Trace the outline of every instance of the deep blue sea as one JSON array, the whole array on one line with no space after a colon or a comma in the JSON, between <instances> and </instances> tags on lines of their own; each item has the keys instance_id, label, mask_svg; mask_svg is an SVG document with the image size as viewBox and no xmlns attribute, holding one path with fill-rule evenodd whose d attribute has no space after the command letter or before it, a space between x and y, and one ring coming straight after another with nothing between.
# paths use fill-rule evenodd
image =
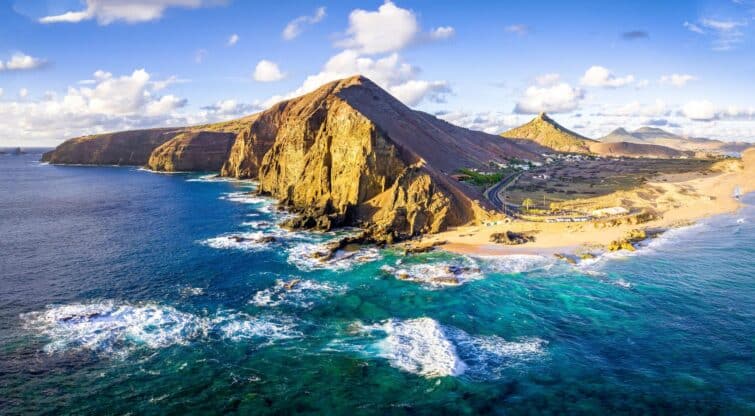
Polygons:
<instances>
[{"instance_id":1,"label":"deep blue sea","mask_svg":"<svg viewBox=\"0 0 755 416\"><path fill-rule=\"evenodd\" d=\"M217 180L206 174L157 174L126 167L50 166L38 163L39 153L20 156L0 156L0 414L271 414L312 413L337 414L755 414L755 196L746 196L743 210L665 234L631 255L613 255L576 266L539 256L475 258L433 253L405 257L398 251L367 248L343 254L323 265L307 256L333 234L291 233L274 226L280 216L271 201L249 195L254 183ZM448 266L466 266L460 286L433 286L426 278L443 273ZM403 270L416 278L412 282L395 278ZM275 241L258 242L260 236L273 236Z\"/></svg>"}]
</instances>

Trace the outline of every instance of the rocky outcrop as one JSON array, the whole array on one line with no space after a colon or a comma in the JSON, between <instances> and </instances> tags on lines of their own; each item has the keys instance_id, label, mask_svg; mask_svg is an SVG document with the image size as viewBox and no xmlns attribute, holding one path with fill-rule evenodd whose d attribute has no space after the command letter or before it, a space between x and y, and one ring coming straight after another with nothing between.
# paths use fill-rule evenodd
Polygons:
<instances>
[{"instance_id":1,"label":"rocky outcrop","mask_svg":"<svg viewBox=\"0 0 755 416\"><path fill-rule=\"evenodd\" d=\"M108 165L145 165L148 161L150 156L155 149L175 136L179 132L175 129L150 129L86 136L72 139L63 143L53 150L43 155L42 161L57 164L85 164Z\"/></svg>"},{"instance_id":2,"label":"rocky outcrop","mask_svg":"<svg viewBox=\"0 0 755 416\"><path fill-rule=\"evenodd\" d=\"M521 126L502 133L502 137L532 140L540 145L555 151L574 153L590 153L590 145L596 141L581 135L562 126L548 116L544 113L540 113L539 115L529 122Z\"/></svg>"},{"instance_id":3,"label":"rocky outcrop","mask_svg":"<svg viewBox=\"0 0 755 416\"><path fill-rule=\"evenodd\" d=\"M147 165L150 169L158 171L218 171L227 159L235 137L234 133L195 131L180 133L154 150L149 159Z\"/></svg>"},{"instance_id":4,"label":"rocky outcrop","mask_svg":"<svg viewBox=\"0 0 755 416\"><path fill-rule=\"evenodd\" d=\"M491 234L490 241L494 243L508 245L519 245L536 240L531 234L525 233L517 233L509 230L509 231Z\"/></svg>"},{"instance_id":5,"label":"rocky outcrop","mask_svg":"<svg viewBox=\"0 0 755 416\"><path fill-rule=\"evenodd\" d=\"M258 179L258 192L278 198L281 204L299 215L286 223L289 227L327 229L343 225L357 225L368 229L372 239L388 242L439 231L447 227L474 221L484 212L477 199L481 199L480 190L450 179L449 174L463 167L484 168L492 161L503 161L506 157L515 156L536 160L541 157L528 148L498 137L453 126L429 115L411 110L364 77L354 77L328 84L307 95L278 104L263 113L237 137L228 160L221 170L222 175Z\"/></svg>"}]
</instances>

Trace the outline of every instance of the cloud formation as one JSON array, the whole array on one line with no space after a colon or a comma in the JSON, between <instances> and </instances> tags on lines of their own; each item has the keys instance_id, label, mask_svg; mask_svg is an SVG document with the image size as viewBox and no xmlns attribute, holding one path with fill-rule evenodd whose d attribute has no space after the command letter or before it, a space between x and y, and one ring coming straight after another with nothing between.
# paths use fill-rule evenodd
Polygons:
<instances>
[{"instance_id":1,"label":"cloud formation","mask_svg":"<svg viewBox=\"0 0 755 416\"><path fill-rule=\"evenodd\" d=\"M259 82L273 82L281 80L285 78L285 74L281 71L278 65L274 62L264 59L259 61L255 68L253 76L254 79Z\"/></svg>"},{"instance_id":2,"label":"cloud formation","mask_svg":"<svg viewBox=\"0 0 755 416\"><path fill-rule=\"evenodd\" d=\"M520 36L524 36L530 34L531 30L529 26L524 24L513 24L503 28L506 32L515 34Z\"/></svg>"},{"instance_id":3,"label":"cloud formation","mask_svg":"<svg viewBox=\"0 0 755 416\"><path fill-rule=\"evenodd\" d=\"M57 15L51 15L40 18L39 22L44 24L59 23L75 23L95 19L101 25L107 25L116 21L123 21L129 23L138 23L160 19L166 9L173 7L182 8L196 8L218 4L223 2L216 0L131 0L127 1L119 0L86 0L86 6L85 10L71 11Z\"/></svg>"},{"instance_id":4,"label":"cloud formation","mask_svg":"<svg viewBox=\"0 0 755 416\"><path fill-rule=\"evenodd\" d=\"M612 73L609 69L601 66L591 66L585 73L579 82L584 86L593 87L616 88L628 85L634 82L634 75L629 75L622 77L618 77Z\"/></svg>"},{"instance_id":5,"label":"cloud formation","mask_svg":"<svg viewBox=\"0 0 755 416\"><path fill-rule=\"evenodd\" d=\"M685 86L688 82L693 81L698 79L696 77L689 74L678 74L674 73L669 75L663 75L659 80L660 84L671 85L677 87L681 87Z\"/></svg>"},{"instance_id":6,"label":"cloud formation","mask_svg":"<svg viewBox=\"0 0 755 416\"><path fill-rule=\"evenodd\" d=\"M718 51L728 51L733 49L744 41L744 33L741 28L748 26L748 21L744 20L719 19L709 18L701 18L697 23L684 22L684 27L697 34L712 37L712 49Z\"/></svg>"},{"instance_id":7,"label":"cloud formation","mask_svg":"<svg viewBox=\"0 0 755 416\"><path fill-rule=\"evenodd\" d=\"M313 25L323 20L326 16L326 7L320 7L316 9L314 14L310 16L300 16L294 19L287 24L282 33L283 40L292 40L299 36L307 25Z\"/></svg>"},{"instance_id":8,"label":"cloud formation","mask_svg":"<svg viewBox=\"0 0 755 416\"><path fill-rule=\"evenodd\" d=\"M240 40L239 35L234 33L229 38L227 42L227 46L234 46Z\"/></svg>"},{"instance_id":9,"label":"cloud formation","mask_svg":"<svg viewBox=\"0 0 755 416\"><path fill-rule=\"evenodd\" d=\"M145 69L137 69L130 74L117 76L105 71L98 71L93 74L94 84L76 87L70 86L62 97L52 92L46 93L42 99L34 99L27 97L29 91L19 91L20 101L0 101L0 139L15 139L19 137L39 143L53 143L68 137L99 132L165 125L176 125L185 124L187 119L176 112L187 105L187 100L171 94L160 94L160 91L175 82L180 82L175 78L154 80Z\"/></svg>"},{"instance_id":10,"label":"cloud formation","mask_svg":"<svg viewBox=\"0 0 755 416\"><path fill-rule=\"evenodd\" d=\"M514 112L520 114L534 114L542 112L558 113L571 112L578 108L579 103L584 97L584 92L580 89L572 86L565 82L559 81L560 77L555 74L548 74L537 78L538 85L528 87L525 91L523 95L515 105Z\"/></svg>"},{"instance_id":11,"label":"cloud formation","mask_svg":"<svg viewBox=\"0 0 755 416\"><path fill-rule=\"evenodd\" d=\"M45 65L46 61L42 59L33 57L20 52L13 54L9 60L5 61L0 60L0 71L20 71L37 69Z\"/></svg>"},{"instance_id":12,"label":"cloud formation","mask_svg":"<svg viewBox=\"0 0 755 416\"><path fill-rule=\"evenodd\" d=\"M447 94L451 92L448 82L440 80L418 80L419 69L403 60L399 54L401 50L413 44L421 44L427 41L439 41L454 36L455 30L450 26L441 26L424 33L421 28L417 17L413 11L396 6L393 2L387 1L376 10L372 11L356 9L350 13L346 37L337 41L335 45L342 48L340 52L330 57L318 73L308 76L298 88L287 94L274 96L265 102L270 105L278 101L295 97L312 91L328 82L359 74L366 76L410 107L423 101L442 102Z\"/></svg>"}]
</instances>

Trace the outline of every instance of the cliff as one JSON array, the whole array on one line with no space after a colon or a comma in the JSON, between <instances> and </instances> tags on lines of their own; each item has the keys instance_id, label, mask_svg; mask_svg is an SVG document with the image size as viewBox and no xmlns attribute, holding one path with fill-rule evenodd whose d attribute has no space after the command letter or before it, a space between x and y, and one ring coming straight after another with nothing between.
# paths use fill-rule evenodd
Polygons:
<instances>
[{"instance_id":1,"label":"cliff","mask_svg":"<svg viewBox=\"0 0 755 416\"><path fill-rule=\"evenodd\" d=\"M189 131L180 133L154 150L150 155L147 165L150 169L158 171L218 171L226 161L235 137L233 133L201 131Z\"/></svg>"},{"instance_id":2,"label":"cliff","mask_svg":"<svg viewBox=\"0 0 755 416\"><path fill-rule=\"evenodd\" d=\"M108 165L145 165L154 149L171 139L176 133L176 129L149 129L87 136L71 139L63 143L53 150L42 155L42 161L57 164L85 164Z\"/></svg>"},{"instance_id":3,"label":"cliff","mask_svg":"<svg viewBox=\"0 0 755 416\"><path fill-rule=\"evenodd\" d=\"M512 156L536 160L541 157L529 148L498 137L457 127L426 114L411 110L364 77L353 77L325 85L312 93L280 103L265 111L237 137L228 160L220 172L227 176L258 179L258 191L278 198L281 203L300 215L288 224L295 227L327 229L343 225L356 225L368 228L380 239L391 241L474 221L483 213L481 190L452 179L449 175L462 167L486 169L490 161L500 161Z\"/></svg>"}]
</instances>

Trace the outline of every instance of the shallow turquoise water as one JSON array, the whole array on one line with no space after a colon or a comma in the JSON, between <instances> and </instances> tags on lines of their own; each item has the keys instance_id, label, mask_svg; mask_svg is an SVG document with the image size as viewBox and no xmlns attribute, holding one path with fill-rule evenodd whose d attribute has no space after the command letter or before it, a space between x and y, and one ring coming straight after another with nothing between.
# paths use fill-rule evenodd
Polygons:
<instances>
[{"instance_id":1,"label":"shallow turquoise water","mask_svg":"<svg viewBox=\"0 0 755 416\"><path fill-rule=\"evenodd\" d=\"M158 175L129 168L56 167L37 164L38 154L0 159L0 414L109 414L264 413L395 414L456 413L550 414L579 413L752 414L755 410L755 259L755 209L750 205L736 214L723 216L666 235L630 257L605 257L592 264L575 267L539 257L470 258L434 253L406 258L390 250L362 250L356 259L341 259L322 267L308 263L305 254L333 235L282 232L272 225L280 215L264 200L244 196L253 184L207 180L199 174ZM462 286L442 287L397 280L393 274L400 268L421 276L438 272L442 265L470 266ZM264 244L249 242L260 235L275 235L276 241ZM281 287L293 278L302 280L291 292ZM234 242L229 235L244 235L251 240Z\"/></svg>"}]
</instances>

